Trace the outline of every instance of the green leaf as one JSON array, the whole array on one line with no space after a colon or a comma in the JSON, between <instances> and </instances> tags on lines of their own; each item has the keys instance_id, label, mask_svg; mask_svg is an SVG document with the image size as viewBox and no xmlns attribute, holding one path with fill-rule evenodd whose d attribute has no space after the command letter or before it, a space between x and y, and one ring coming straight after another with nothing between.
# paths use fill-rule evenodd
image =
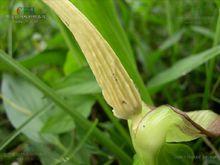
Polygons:
<instances>
[{"instance_id":1,"label":"green leaf","mask_svg":"<svg viewBox=\"0 0 220 165\"><path fill-rule=\"evenodd\" d=\"M55 67L51 67L50 69L46 70L44 74L42 76L44 81L48 84L52 86L54 83L56 81L62 77L62 72L61 74L60 70Z\"/></svg>"},{"instance_id":2,"label":"green leaf","mask_svg":"<svg viewBox=\"0 0 220 165\"><path fill-rule=\"evenodd\" d=\"M48 64L46 65L55 65L62 66L65 60L65 51L61 50L48 50L41 53L34 55L26 56L19 59L18 60L22 65L28 68L38 67L37 66ZM4 70L7 70L8 72L9 68L5 64L0 61L0 70L6 71Z\"/></svg>"},{"instance_id":3,"label":"green leaf","mask_svg":"<svg viewBox=\"0 0 220 165\"><path fill-rule=\"evenodd\" d=\"M159 51L163 51L167 49L178 42L181 38L183 34L185 31L185 29L183 29L178 32L174 34L162 43L162 45L160 45L159 50Z\"/></svg>"},{"instance_id":4,"label":"green leaf","mask_svg":"<svg viewBox=\"0 0 220 165\"><path fill-rule=\"evenodd\" d=\"M200 26L193 26L191 27L192 31L199 33L209 38L213 39L214 37L214 33L208 29L205 28Z\"/></svg>"},{"instance_id":5,"label":"green leaf","mask_svg":"<svg viewBox=\"0 0 220 165\"><path fill-rule=\"evenodd\" d=\"M54 86L59 94L65 95L66 96L70 95L93 94L100 93L101 91L100 87L98 85L91 71L88 67L85 67L81 69L74 72L68 76L61 80L55 83Z\"/></svg>"},{"instance_id":6,"label":"green leaf","mask_svg":"<svg viewBox=\"0 0 220 165\"><path fill-rule=\"evenodd\" d=\"M81 68L77 62L74 58L75 53L70 51L67 53L67 54L65 62L63 68L65 75L69 75L80 68Z\"/></svg>"},{"instance_id":7,"label":"green leaf","mask_svg":"<svg viewBox=\"0 0 220 165\"><path fill-rule=\"evenodd\" d=\"M56 107L54 107L53 110L53 115L50 117L48 119L42 129L42 132L47 133L53 133L57 134L66 132L71 130L75 128L75 124L70 116L63 112L60 108ZM92 107L95 102L95 100L93 97L85 95L79 96L76 95L76 96L67 97L69 98L66 100L71 107L74 107L73 111L78 111L83 116L87 118L90 114L91 110ZM62 120L60 120L60 117L62 117Z\"/></svg>"},{"instance_id":8,"label":"green leaf","mask_svg":"<svg viewBox=\"0 0 220 165\"><path fill-rule=\"evenodd\" d=\"M64 62L65 58L65 52L67 51L59 50L47 50L43 52L35 55L29 56L27 58L21 59L21 64L26 67L29 68L31 68L35 66L48 64L51 65L55 65L62 66Z\"/></svg>"},{"instance_id":9,"label":"green leaf","mask_svg":"<svg viewBox=\"0 0 220 165\"><path fill-rule=\"evenodd\" d=\"M55 114L49 118L48 119L42 129L41 132L46 133L52 133L57 134L67 132L74 129L75 128L75 124L71 117L62 112L58 111L60 112L55 112ZM62 121L61 119L62 116Z\"/></svg>"},{"instance_id":10,"label":"green leaf","mask_svg":"<svg viewBox=\"0 0 220 165\"><path fill-rule=\"evenodd\" d=\"M56 33L53 35L54 36L50 38L47 42L47 49L51 50L52 49L58 49L56 48L61 49L65 49L68 47L64 44L60 44L60 43L64 43L65 42L63 37L61 33Z\"/></svg>"},{"instance_id":11,"label":"green leaf","mask_svg":"<svg viewBox=\"0 0 220 165\"><path fill-rule=\"evenodd\" d=\"M158 156L157 157L157 164L159 165L163 164L164 165L192 165L193 163L194 155L192 149L186 145L182 144L171 144L168 143L164 144L160 151Z\"/></svg>"},{"instance_id":12,"label":"green leaf","mask_svg":"<svg viewBox=\"0 0 220 165\"><path fill-rule=\"evenodd\" d=\"M26 125L27 125L34 119L38 117L47 110L50 110L49 106L47 107L45 107L41 109L42 110L36 112L24 122L18 127L17 126L16 130L12 133L6 138L5 139L1 144L0 146L0 150L2 150L10 143L22 132Z\"/></svg>"},{"instance_id":13,"label":"green leaf","mask_svg":"<svg viewBox=\"0 0 220 165\"><path fill-rule=\"evenodd\" d=\"M30 141L30 145L28 146L30 151L34 154L38 155L39 158L42 164L42 165L46 165L50 164L56 160L60 157L60 153L56 150L50 146L46 145L47 144L37 143L33 141Z\"/></svg>"},{"instance_id":14,"label":"green leaf","mask_svg":"<svg viewBox=\"0 0 220 165\"><path fill-rule=\"evenodd\" d=\"M10 121L15 128L17 128L21 125L36 112L40 111L44 106L45 108L46 100L42 98L45 96L35 87L23 79L17 76L4 75L3 77L2 86L2 91L4 103L4 107L6 111L8 117ZM23 133L31 139L35 141L41 142L42 138L40 132L41 128L43 125L43 118L42 116L34 119L27 125L25 127L22 131ZM42 136L46 137L44 138L56 138L49 134L46 134Z\"/></svg>"},{"instance_id":15,"label":"green leaf","mask_svg":"<svg viewBox=\"0 0 220 165\"><path fill-rule=\"evenodd\" d=\"M220 46L218 46L210 49L198 54L187 57L177 62L171 67L164 71L160 73L154 77L149 81L148 86L150 88L156 87L172 81L177 79L180 77L185 75L194 69L198 67L204 63L220 54Z\"/></svg>"}]
</instances>

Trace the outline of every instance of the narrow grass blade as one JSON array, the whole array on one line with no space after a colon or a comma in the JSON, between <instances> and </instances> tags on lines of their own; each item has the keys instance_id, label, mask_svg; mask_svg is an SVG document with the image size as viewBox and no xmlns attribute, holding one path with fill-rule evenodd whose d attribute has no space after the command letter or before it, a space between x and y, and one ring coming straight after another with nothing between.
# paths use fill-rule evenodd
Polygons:
<instances>
[{"instance_id":1,"label":"narrow grass blade","mask_svg":"<svg viewBox=\"0 0 220 165\"><path fill-rule=\"evenodd\" d=\"M204 63L220 54L220 46L218 46L205 51L196 55L193 55L185 58L177 62L171 67L164 71L160 73L154 77L149 81L148 86L150 88L159 86L177 79L180 77L185 75L194 69L198 67Z\"/></svg>"},{"instance_id":2,"label":"narrow grass blade","mask_svg":"<svg viewBox=\"0 0 220 165\"><path fill-rule=\"evenodd\" d=\"M180 40L182 36L185 31L185 29L183 29L179 31L171 36L166 40L161 44L163 45L160 45L159 50L159 51L163 51L174 45Z\"/></svg>"},{"instance_id":3,"label":"narrow grass blade","mask_svg":"<svg viewBox=\"0 0 220 165\"><path fill-rule=\"evenodd\" d=\"M204 109L208 108L208 101L210 97L212 81L213 74L215 63L215 58L214 58L208 63L208 67L206 69L206 77L207 75L205 86L204 96L202 106L203 110ZM219 9L219 13L217 22L215 35L213 41L213 45L214 47L218 45L220 36L220 7Z\"/></svg>"},{"instance_id":4,"label":"narrow grass blade","mask_svg":"<svg viewBox=\"0 0 220 165\"><path fill-rule=\"evenodd\" d=\"M18 60L21 64L27 68L31 68L36 67L42 65L59 65L59 66L63 65L65 58L63 55L65 54L65 51L59 50L49 50L42 52L38 54L27 56L29 57L18 59ZM8 67L3 63L0 60L0 71L10 71Z\"/></svg>"},{"instance_id":5,"label":"narrow grass blade","mask_svg":"<svg viewBox=\"0 0 220 165\"><path fill-rule=\"evenodd\" d=\"M98 120L95 120L93 124L92 124L87 132L83 138L80 142L75 148L74 151L70 151L70 150L63 154L61 158L57 160L56 161L54 164L60 164L60 161L61 163L63 159L65 159L69 161L69 160L73 159L74 162L75 158L75 155L83 146L89 138L94 130L98 123Z\"/></svg>"},{"instance_id":6,"label":"narrow grass blade","mask_svg":"<svg viewBox=\"0 0 220 165\"><path fill-rule=\"evenodd\" d=\"M211 39L215 38L214 37L214 33L208 29L205 28L200 26L192 26L191 29L193 31L207 37Z\"/></svg>"}]
</instances>

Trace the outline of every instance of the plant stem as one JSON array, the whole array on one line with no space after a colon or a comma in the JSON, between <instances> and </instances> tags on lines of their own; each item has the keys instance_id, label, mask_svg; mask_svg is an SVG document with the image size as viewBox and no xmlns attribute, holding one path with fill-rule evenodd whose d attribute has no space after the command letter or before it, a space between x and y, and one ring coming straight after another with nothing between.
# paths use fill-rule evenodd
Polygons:
<instances>
[{"instance_id":1,"label":"plant stem","mask_svg":"<svg viewBox=\"0 0 220 165\"><path fill-rule=\"evenodd\" d=\"M174 24L172 18L172 8L170 2L170 0L165 0L164 3L165 1L166 14L166 18L167 26L168 36L171 37L174 35L175 35L174 32ZM172 62L175 62L176 58L176 54L178 47L179 46L175 43L172 48L172 55L173 53L172 58Z\"/></svg>"},{"instance_id":2,"label":"plant stem","mask_svg":"<svg viewBox=\"0 0 220 165\"><path fill-rule=\"evenodd\" d=\"M12 58L12 36L13 28L12 25L13 27L12 23L13 24L11 19L12 13L12 9L14 5L14 0L12 0L10 3L8 10L9 10L9 20L8 35L8 53Z\"/></svg>"},{"instance_id":3,"label":"plant stem","mask_svg":"<svg viewBox=\"0 0 220 165\"><path fill-rule=\"evenodd\" d=\"M73 152L71 157L75 155L82 147L83 145L91 135L95 128L98 123L98 120L96 119L93 124L92 124L84 137L81 141L76 147Z\"/></svg>"},{"instance_id":4,"label":"plant stem","mask_svg":"<svg viewBox=\"0 0 220 165\"><path fill-rule=\"evenodd\" d=\"M65 150L65 153L58 159L54 161L56 162L52 163L56 165L64 163L63 160L65 160L65 162L68 161L73 160L75 164L77 162L79 164L83 163L82 162L78 162L78 160L77 160L75 155L83 146L90 136L94 129L97 125L98 124L98 120L96 119L93 124L92 124L87 132L83 138L80 142L75 148L74 151L71 151L71 149L67 150Z\"/></svg>"},{"instance_id":5,"label":"plant stem","mask_svg":"<svg viewBox=\"0 0 220 165\"><path fill-rule=\"evenodd\" d=\"M166 14L167 28L169 36L172 36L173 34L173 27L171 15L171 8L170 1L168 0L163 1L165 2L166 12Z\"/></svg>"},{"instance_id":6,"label":"plant stem","mask_svg":"<svg viewBox=\"0 0 220 165\"><path fill-rule=\"evenodd\" d=\"M37 77L34 75L28 70L21 65L2 51L0 51L0 60L4 63L6 64L16 72L25 78L29 81L40 90L49 98L55 103L64 111L72 117L73 119L83 130L88 131L89 128L92 123L84 118L85 117L82 117L80 113L76 111L72 111L71 106L67 105L60 96L44 83ZM112 152L122 161L127 164L130 164L132 160L129 156L110 139L97 128L95 128L92 134L97 139L99 143L106 147Z\"/></svg>"},{"instance_id":7,"label":"plant stem","mask_svg":"<svg viewBox=\"0 0 220 165\"><path fill-rule=\"evenodd\" d=\"M205 85L204 96L202 106L203 109L207 109L208 107L208 101L210 97L211 86L212 82L213 72L215 64L215 60L214 58L208 62L208 64L206 68L206 81ZM219 12L216 28L215 35L213 43L213 47L217 46L219 42L220 34L220 10L219 8Z\"/></svg>"},{"instance_id":8,"label":"plant stem","mask_svg":"<svg viewBox=\"0 0 220 165\"><path fill-rule=\"evenodd\" d=\"M202 138L208 147L213 151L216 156L219 161L220 159L220 155L218 151L215 147L209 140L207 137L204 137Z\"/></svg>"}]
</instances>

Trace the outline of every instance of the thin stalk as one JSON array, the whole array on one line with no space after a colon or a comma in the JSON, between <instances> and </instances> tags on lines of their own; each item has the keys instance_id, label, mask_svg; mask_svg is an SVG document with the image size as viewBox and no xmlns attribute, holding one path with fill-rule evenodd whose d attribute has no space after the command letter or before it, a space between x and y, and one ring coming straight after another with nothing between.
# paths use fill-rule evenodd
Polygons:
<instances>
[{"instance_id":1,"label":"thin stalk","mask_svg":"<svg viewBox=\"0 0 220 165\"><path fill-rule=\"evenodd\" d=\"M13 24L11 19L12 13L12 9L14 5L14 0L12 0L10 4L8 9L9 11L9 19L8 34L8 53L12 58L12 49L13 51L12 46L12 42L13 44L12 40L13 40L12 36L13 28Z\"/></svg>"},{"instance_id":2,"label":"thin stalk","mask_svg":"<svg viewBox=\"0 0 220 165\"><path fill-rule=\"evenodd\" d=\"M93 124L92 124L84 137L78 145L74 150L72 154L73 157L82 147L87 140L88 140L89 136L91 136L91 135L95 128L98 123L98 120L95 120Z\"/></svg>"},{"instance_id":3,"label":"thin stalk","mask_svg":"<svg viewBox=\"0 0 220 165\"><path fill-rule=\"evenodd\" d=\"M71 106L67 105L60 96L44 83L37 77L34 75L28 70L6 54L2 51L0 51L0 60L4 63L6 64L16 72L25 78L29 81L40 90L64 111L72 117L73 119L83 130L88 131L89 127L91 126L91 122L82 117L80 113L76 111L72 111ZM113 153L122 161L127 164L130 164L132 161L130 157L120 148L110 139L97 128L95 128L93 132L93 137L95 137L99 143L106 147Z\"/></svg>"},{"instance_id":4,"label":"thin stalk","mask_svg":"<svg viewBox=\"0 0 220 165\"><path fill-rule=\"evenodd\" d=\"M172 12L171 12L172 10L170 2L170 0L165 0L164 3L165 1L166 15L167 29L169 37L172 37L174 34L174 26L172 18ZM176 53L178 48L177 46L179 45L175 44L174 44L172 48L173 55L172 56L172 61L173 63L176 59Z\"/></svg>"},{"instance_id":5,"label":"thin stalk","mask_svg":"<svg viewBox=\"0 0 220 165\"><path fill-rule=\"evenodd\" d=\"M220 99L213 96L210 98L217 103L219 103L220 105Z\"/></svg>"},{"instance_id":6,"label":"thin stalk","mask_svg":"<svg viewBox=\"0 0 220 165\"><path fill-rule=\"evenodd\" d=\"M203 109L207 109L208 107L208 101L210 97L210 93L212 84L212 80L213 74L215 63L215 58L211 59L206 68L206 81L205 85L204 96L202 106ZM220 34L220 10L219 8L219 12L216 28L215 35L213 43L213 47L217 46L219 42Z\"/></svg>"},{"instance_id":7,"label":"thin stalk","mask_svg":"<svg viewBox=\"0 0 220 165\"><path fill-rule=\"evenodd\" d=\"M55 144L54 142L55 146L56 146L65 153L66 152L68 152L68 150L62 143L59 139L57 140L56 140Z\"/></svg>"},{"instance_id":8,"label":"thin stalk","mask_svg":"<svg viewBox=\"0 0 220 165\"><path fill-rule=\"evenodd\" d=\"M9 22L8 33L8 53L12 58L12 21Z\"/></svg>"},{"instance_id":9,"label":"thin stalk","mask_svg":"<svg viewBox=\"0 0 220 165\"><path fill-rule=\"evenodd\" d=\"M55 160L53 164L60 164L64 162L65 160L66 162L66 156L67 158L66 154L67 156L71 151L73 147L73 139L72 141L73 136L71 136L71 141L69 145L68 143L68 148L65 150L64 151L62 155L57 159Z\"/></svg>"},{"instance_id":10,"label":"thin stalk","mask_svg":"<svg viewBox=\"0 0 220 165\"><path fill-rule=\"evenodd\" d=\"M99 95L96 96L98 97L96 97L98 101L105 113L111 121L115 127L123 137L127 143L131 146L132 146L131 140L127 132L124 128L120 123L118 119L115 117L114 117L112 112L108 105L106 103L104 99Z\"/></svg>"},{"instance_id":11,"label":"thin stalk","mask_svg":"<svg viewBox=\"0 0 220 165\"><path fill-rule=\"evenodd\" d=\"M165 2L166 12L166 14L167 28L169 36L172 36L173 34L173 27L171 15L171 8L170 1L168 0L163 1Z\"/></svg>"},{"instance_id":12,"label":"thin stalk","mask_svg":"<svg viewBox=\"0 0 220 165\"><path fill-rule=\"evenodd\" d=\"M202 105L203 109L207 109L208 107L208 103L211 93L212 80L213 74L215 63L215 58L214 58L212 59L211 59L206 68L206 77L205 89L204 94L203 101ZM219 9L219 13L216 28L215 34L214 36L213 47L217 46L219 42L220 34L220 7ZM220 155L218 151L214 146L208 139L209 138L204 137L203 139L206 144L210 147L215 154L218 159L219 161L220 159Z\"/></svg>"},{"instance_id":13,"label":"thin stalk","mask_svg":"<svg viewBox=\"0 0 220 165\"><path fill-rule=\"evenodd\" d=\"M216 82L213 86L212 93L211 91L211 96L214 96L215 90L216 92L218 85L219 87L220 81L220 77L219 77Z\"/></svg>"},{"instance_id":14,"label":"thin stalk","mask_svg":"<svg viewBox=\"0 0 220 165\"><path fill-rule=\"evenodd\" d=\"M77 160L75 156L76 153L81 149L88 139L97 125L98 124L98 120L96 119L93 124L92 124L87 132L83 138L80 142L76 147L72 153L69 149L61 158L60 158L57 160L56 161L54 164L56 165L58 164L62 164L63 162L62 160L68 161L72 159L74 160L72 161L76 161L79 165L80 164Z\"/></svg>"},{"instance_id":15,"label":"thin stalk","mask_svg":"<svg viewBox=\"0 0 220 165\"><path fill-rule=\"evenodd\" d=\"M215 147L210 141L207 137L204 137L202 138L208 147L213 151L216 156L219 161L220 159L220 155L218 151Z\"/></svg>"}]
</instances>

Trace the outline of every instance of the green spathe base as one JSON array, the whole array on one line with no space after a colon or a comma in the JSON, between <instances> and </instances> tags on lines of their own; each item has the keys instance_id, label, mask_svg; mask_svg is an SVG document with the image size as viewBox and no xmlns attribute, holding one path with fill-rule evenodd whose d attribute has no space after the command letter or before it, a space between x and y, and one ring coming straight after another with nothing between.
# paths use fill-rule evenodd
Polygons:
<instances>
[{"instance_id":1,"label":"green spathe base","mask_svg":"<svg viewBox=\"0 0 220 165\"><path fill-rule=\"evenodd\" d=\"M168 144L167 141L175 142L178 141L189 141L199 137L200 135L196 132L197 130L190 125L181 115L172 110L173 109L169 106L164 105L157 108L150 108L143 104L142 113L133 117L133 118L129 120L129 126L132 139L133 145L137 154L136 153L134 164L145 165L156 165L161 164L161 153L163 157L169 156L169 160L175 159L176 162L182 162L181 158L179 159L172 158L173 156L170 152L175 151L184 150L183 155L177 155L180 157L184 157L188 154L192 157L192 153L190 148L184 145L180 144ZM192 158L186 161L187 162L192 161ZM194 131L194 134L191 134L190 131ZM188 128L188 126L192 127L193 128ZM168 154L166 151L170 151ZM173 133L176 132L176 135Z\"/></svg>"}]
</instances>

